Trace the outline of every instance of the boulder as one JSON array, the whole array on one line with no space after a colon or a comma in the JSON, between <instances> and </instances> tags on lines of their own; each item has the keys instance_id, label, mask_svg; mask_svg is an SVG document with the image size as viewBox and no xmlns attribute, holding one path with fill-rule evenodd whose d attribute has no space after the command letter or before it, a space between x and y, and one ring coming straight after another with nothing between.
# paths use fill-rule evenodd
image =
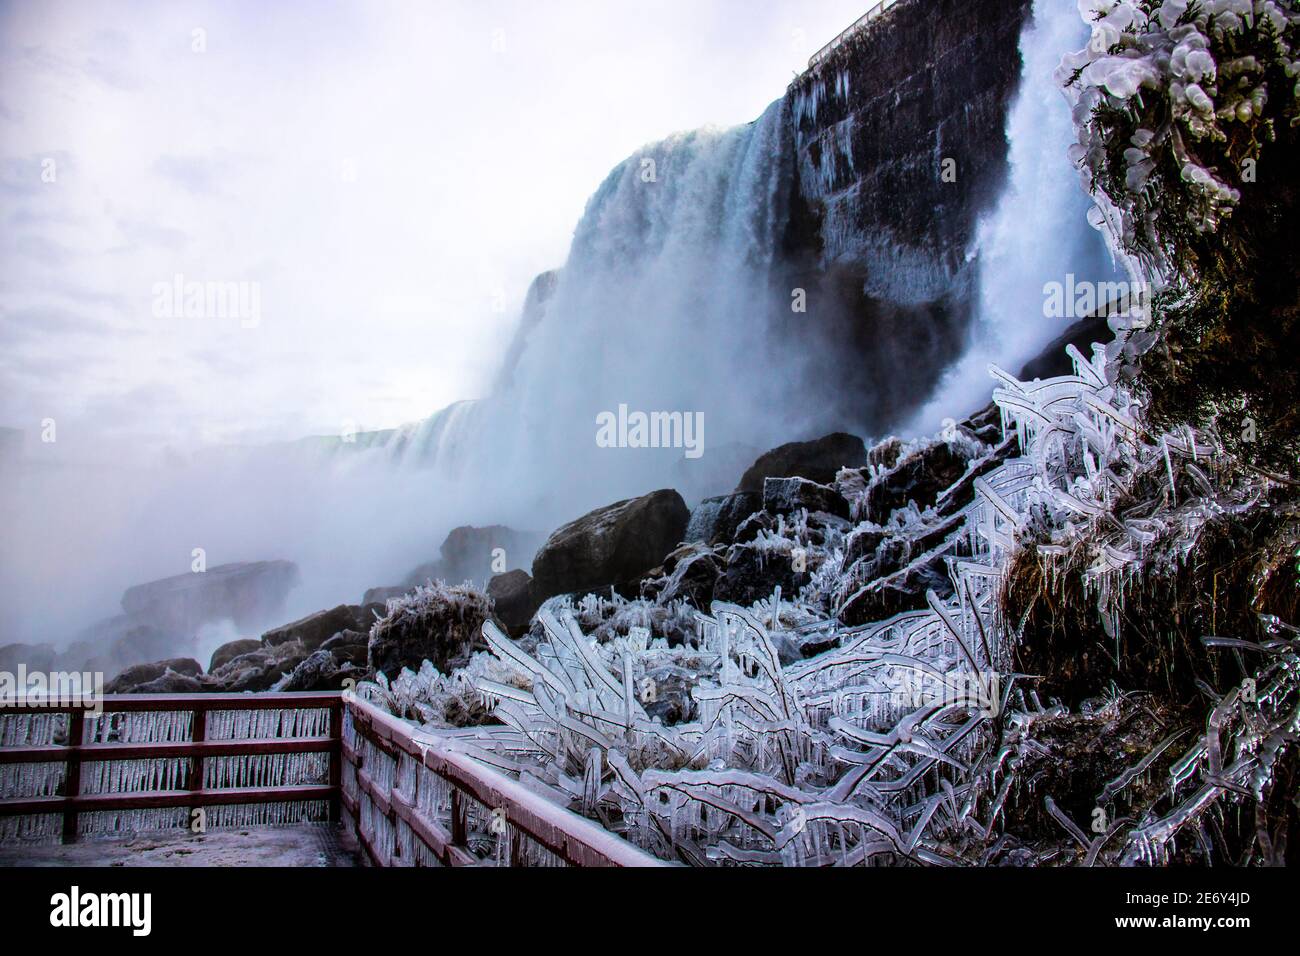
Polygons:
<instances>
[{"instance_id":1,"label":"boulder","mask_svg":"<svg viewBox=\"0 0 1300 956\"><path fill-rule=\"evenodd\" d=\"M746 544L755 540L762 533L766 531L775 531L777 527L777 521L775 517L766 511L758 511L742 521L737 527L733 537L733 544Z\"/></svg>"},{"instance_id":2,"label":"boulder","mask_svg":"<svg viewBox=\"0 0 1300 956\"><path fill-rule=\"evenodd\" d=\"M897 436L891 436L878 443L868 450L866 464L869 468L886 469L894 467L902 452L904 445L903 441Z\"/></svg>"},{"instance_id":3,"label":"boulder","mask_svg":"<svg viewBox=\"0 0 1300 956\"><path fill-rule=\"evenodd\" d=\"M951 580L947 572L947 563L943 555L926 552L892 574L872 580L865 574L863 579L870 582L848 597L836 614L844 625L851 626L885 620L904 611L921 609L927 606L926 592L933 589L942 600L954 593ZM881 565L897 560L897 552L882 556Z\"/></svg>"},{"instance_id":4,"label":"boulder","mask_svg":"<svg viewBox=\"0 0 1300 956\"><path fill-rule=\"evenodd\" d=\"M256 650L231 659L209 675L208 684L210 690L234 693L269 690L286 674L290 672L309 655L307 651L300 642L292 641L273 646L261 646Z\"/></svg>"},{"instance_id":5,"label":"boulder","mask_svg":"<svg viewBox=\"0 0 1300 956\"><path fill-rule=\"evenodd\" d=\"M808 572L796 572L791 555L765 551L754 545L733 545L728 552L726 570L717 580L714 590L714 600L732 603L747 607L757 601L769 599L777 585L781 587L783 595L789 597L797 593L800 587L810 580Z\"/></svg>"},{"instance_id":6,"label":"boulder","mask_svg":"<svg viewBox=\"0 0 1300 956\"><path fill-rule=\"evenodd\" d=\"M387 616L376 623L369 634L368 661L371 671L381 671L391 679L395 679L404 667L417 672L425 659L444 674L467 663L472 649L479 640L482 625L490 614L490 601L481 592L465 587L432 586L420 589L391 603Z\"/></svg>"},{"instance_id":7,"label":"boulder","mask_svg":"<svg viewBox=\"0 0 1300 956\"><path fill-rule=\"evenodd\" d=\"M169 635L191 636L204 623L229 619L242 631L262 626L279 612L289 591L300 581L299 569L291 562L282 560L225 564L199 572L191 572L131 587L123 595L120 606L134 622L150 625Z\"/></svg>"},{"instance_id":8,"label":"boulder","mask_svg":"<svg viewBox=\"0 0 1300 956\"><path fill-rule=\"evenodd\" d=\"M0 646L0 671L15 673L20 665L25 665L29 671L49 672L54 669L55 651L50 645L41 644L35 645L17 643Z\"/></svg>"},{"instance_id":9,"label":"boulder","mask_svg":"<svg viewBox=\"0 0 1300 956\"><path fill-rule=\"evenodd\" d=\"M849 518L849 504L835 488L798 477L776 478L769 477L764 480L762 501L764 510L773 514L790 514L805 508L809 513L822 512L845 519Z\"/></svg>"},{"instance_id":10,"label":"boulder","mask_svg":"<svg viewBox=\"0 0 1300 956\"><path fill-rule=\"evenodd\" d=\"M488 584L487 593L494 603L494 611L497 618L512 636L517 636L527 631L532 618L542 603L535 596L532 578L526 571L514 570L493 577Z\"/></svg>"},{"instance_id":11,"label":"boulder","mask_svg":"<svg viewBox=\"0 0 1300 956\"><path fill-rule=\"evenodd\" d=\"M533 578L538 597L543 599L560 594L584 592L637 582L682 541L690 513L680 495L674 490L661 490L638 498L617 502L591 512L565 525L553 533L539 551L533 563Z\"/></svg>"},{"instance_id":12,"label":"boulder","mask_svg":"<svg viewBox=\"0 0 1300 956\"><path fill-rule=\"evenodd\" d=\"M737 492L732 494L706 498L692 511L684 536L684 541L711 544L720 542L731 543L734 539L736 530L745 519L762 508L762 494L758 492Z\"/></svg>"},{"instance_id":13,"label":"boulder","mask_svg":"<svg viewBox=\"0 0 1300 956\"><path fill-rule=\"evenodd\" d=\"M864 558L874 558L879 552L882 545L892 535L880 526L869 522L862 522L846 536L843 567L847 568Z\"/></svg>"},{"instance_id":14,"label":"boulder","mask_svg":"<svg viewBox=\"0 0 1300 956\"><path fill-rule=\"evenodd\" d=\"M542 540L542 535L532 532L520 532L505 526L496 525L485 527L462 526L452 530L442 544L440 552L447 583L458 583L468 580L480 585L485 584L499 568L503 572L529 567ZM497 560L504 562L503 567Z\"/></svg>"},{"instance_id":15,"label":"boulder","mask_svg":"<svg viewBox=\"0 0 1300 956\"><path fill-rule=\"evenodd\" d=\"M971 415L960 424L971 432L978 439L988 445L993 446L999 445L1003 440L1001 413L995 402L989 402L986 406Z\"/></svg>"},{"instance_id":16,"label":"boulder","mask_svg":"<svg viewBox=\"0 0 1300 956\"><path fill-rule=\"evenodd\" d=\"M437 581L452 584L471 582L476 586L485 585L495 573L529 568L543 536L535 532L519 531L500 525L483 527L463 526L452 530L441 545L439 559L421 564L408 575L402 584L403 590ZM383 592L390 589L373 589ZM387 595L395 597L401 593Z\"/></svg>"},{"instance_id":17,"label":"boulder","mask_svg":"<svg viewBox=\"0 0 1300 956\"><path fill-rule=\"evenodd\" d=\"M332 609L317 612L292 623L267 631L262 637L262 643L271 647L294 641L300 642L308 651L315 650L328 639L341 631L363 629L366 615L366 606L340 605Z\"/></svg>"},{"instance_id":18,"label":"boulder","mask_svg":"<svg viewBox=\"0 0 1300 956\"><path fill-rule=\"evenodd\" d=\"M895 466L872 483L867 492L865 518L879 524L886 524L891 513L913 501L922 509L935 505L941 494L962 477L971 459L967 447L975 442L951 441L939 441L918 450L900 460Z\"/></svg>"},{"instance_id":19,"label":"boulder","mask_svg":"<svg viewBox=\"0 0 1300 956\"><path fill-rule=\"evenodd\" d=\"M204 692L209 689L202 679L186 674L182 674L172 670L168 670L153 680L134 686L128 690L118 691L124 693L149 694L195 694Z\"/></svg>"},{"instance_id":20,"label":"boulder","mask_svg":"<svg viewBox=\"0 0 1300 956\"><path fill-rule=\"evenodd\" d=\"M131 666L125 669L105 685L105 692L110 694L164 692L163 690L145 688L155 684L169 673L178 677L194 680L195 690L181 690L175 692L196 692L200 689L197 679L203 673L201 665L196 660L185 658L178 658Z\"/></svg>"},{"instance_id":21,"label":"boulder","mask_svg":"<svg viewBox=\"0 0 1300 956\"><path fill-rule=\"evenodd\" d=\"M400 597L412 588L405 586L393 586L391 587L373 587L364 592L362 605L385 605L389 599Z\"/></svg>"},{"instance_id":22,"label":"boulder","mask_svg":"<svg viewBox=\"0 0 1300 956\"><path fill-rule=\"evenodd\" d=\"M358 667L363 668L367 665L369 634L358 631L344 631L335 635L321 645L320 650L331 652L338 661L348 661Z\"/></svg>"},{"instance_id":23,"label":"boulder","mask_svg":"<svg viewBox=\"0 0 1300 956\"><path fill-rule=\"evenodd\" d=\"M685 600L696 608L707 611L714 597L715 586L724 568L724 559L708 545L691 543L682 546L667 557L662 568L641 583L641 597L663 604L676 600Z\"/></svg>"},{"instance_id":24,"label":"boulder","mask_svg":"<svg viewBox=\"0 0 1300 956\"><path fill-rule=\"evenodd\" d=\"M278 682L274 689L278 692L303 691L330 691L342 689L346 680L358 681L369 675L364 666L358 667L346 658L322 647L308 656Z\"/></svg>"},{"instance_id":25,"label":"boulder","mask_svg":"<svg viewBox=\"0 0 1300 956\"><path fill-rule=\"evenodd\" d=\"M771 477L801 477L820 484L831 484L840 468L860 466L867 461L866 447L860 438L844 433L835 433L812 441L788 443L765 453L754 462L741 478L737 491L763 492L764 479Z\"/></svg>"},{"instance_id":26,"label":"boulder","mask_svg":"<svg viewBox=\"0 0 1300 956\"><path fill-rule=\"evenodd\" d=\"M646 675L649 681L643 681L638 690L643 708L652 720L658 718L666 727L687 723L698 716L698 706L691 693L697 685L696 681L679 670L660 669L654 673Z\"/></svg>"},{"instance_id":27,"label":"boulder","mask_svg":"<svg viewBox=\"0 0 1300 956\"><path fill-rule=\"evenodd\" d=\"M262 644L256 639L239 639L222 645L213 652L208 669L209 673L214 672L231 660L239 656L259 649Z\"/></svg>"},{"instance_id":28,"label":"boulder","mask_svg":"<svg viewBox=\"0 0 1300 956\"><path fill-rule=\"evenodd\" d=\"M1028 381L1066 375L1073 373L1073 362L1065 350L1067 345L1073 344L1085 356L1091 355L1091 343L1108 343L1114 339L1114 333L1110 328L1104 309L1095 314L1090 315L1076 321L1059 336L1041 350L1039 354L1023 366L1017 377L1022 381Z\"/></svg>"},{"instance_id":29,"label":"boulder","mask_svg":"<svg viewBox=\"0 0 1300 956\"><path fill-rule=\"evenodd\" d=\"M63 670L88 670L116 673L132 665L162 660L193 650L193 634L179 635L165 632L153 625L142 623L124 614L99 621L78 632L66 647L56 653L53 668Z\"/></svg>"}]
</instances>

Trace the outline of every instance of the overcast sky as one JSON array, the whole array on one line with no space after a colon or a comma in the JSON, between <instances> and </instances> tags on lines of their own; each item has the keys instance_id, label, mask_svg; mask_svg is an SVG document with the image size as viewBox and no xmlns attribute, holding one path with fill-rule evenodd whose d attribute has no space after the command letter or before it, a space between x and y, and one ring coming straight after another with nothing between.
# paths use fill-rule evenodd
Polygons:
<instances>
[{"instance_id":1,"label":"overcast sky","mask_svg":"<svg viewBox=\"0 0 1300 956\"><path fill-rule=\"evenodd\" d=\"M254 442L404 423L486 389L531 277L562 262L584 203L612 166L644 144L681 128L749 122L777 97L809 55L861 13L866 0L601 2L362 2L130 3L31 1L0 4L0 422L37 436L44 418L57 421L59 445L127 441L185 449L204 442ZM245 318L193 317L160 306L156 286L184 282L245 284Z\"/></svg>"}]
</instances>

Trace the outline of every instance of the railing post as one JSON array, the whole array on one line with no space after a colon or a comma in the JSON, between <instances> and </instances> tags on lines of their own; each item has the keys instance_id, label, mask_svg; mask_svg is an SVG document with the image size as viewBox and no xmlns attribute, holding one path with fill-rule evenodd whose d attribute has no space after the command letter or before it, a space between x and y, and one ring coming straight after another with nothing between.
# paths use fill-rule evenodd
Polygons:
<instances>
[{"instance_id":1,"label":"railing post","mask_svg":"<svg viewBox=\"0 0 1300 956\"><path fill-rule=\"evenodd\" d=\"M450 807L450 830L452 846L463 847L467 845L467 841L465 809L461 792L453 784L451 792Z\"/></svg>"},{"instance_id":2,"label":"railing post","mask_svg":"<svg viewBox=\"0 0 1300 956\"><path fill-rule=\"evenodd\" d=\"M64 807L62 841L66 844L76 842L77 832L78 812L72 802L80 794L81 756L81 747L84 741L84 711L76 708L69 712L68 741L69 752L66 764L65 783L65 797L68 801Z\"/></svg>"},{"instance_id":3,"label":"railing post","mask_svg":"<svg viewBox=\"0 0 1300 956\"><path fill-rule=\"evenodd\" d=\"M342 731L344 702L341 694L339 699L330 709L330 730L331 748L329 756L329 773L328 782L331 792L329 804L329 822L338 823L341 818L342 771L341 767L342 753Z\"/></svg>"},{"instance_id":4,"label":"railing post","mask_svg":"<svg viewBox=\"0 0 1300 956\"><path fill-rule=\"evenodd\" d=\"M191 760L189 785L188 789L192 792L203 789L204 771L204 759L200 750L196 748ZM192 713L192 726L191 743L200 744L206 740L206 709L196 707ZM192 827L192 819L186 824Z\"/></svg>"}]
</instances>

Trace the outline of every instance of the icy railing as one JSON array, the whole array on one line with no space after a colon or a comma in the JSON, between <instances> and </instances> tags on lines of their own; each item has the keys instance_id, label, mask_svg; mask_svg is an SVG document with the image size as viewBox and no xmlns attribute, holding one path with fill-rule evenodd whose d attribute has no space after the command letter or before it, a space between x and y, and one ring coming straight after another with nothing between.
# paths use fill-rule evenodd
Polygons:
<instances>
[{"instance_id":1,"label":"icy railing","mask_svg":"<svg viewBox=\"0 0 1300 956\"><path fill-rule=\"evenodd\" d=\"M0 843L74 841L80 837L176 828L225 828L337 820L342 698L339 694L288 693L257 695L126 695L101 698L102 714L74 706L29 702L0 709Z\"/></svg>"},{"instance_id":2,"label":"icy railing","mask_svg":"<svg viewBox=\"0 0 1300 956\"><path fill-rule=\"evenodd\" d=\"M432 734L418 729L347 693L343 730L342 802L345 814L371 864L378 866L658 866L660 861L524 785L501 774L457 747L455 735Z\"/></svg>"},{"instance_id":3,"label":"icy railing","mask_svg":"<svg viewBox=\"0 0 1300 956\"><path fill-rule=\"evenodd\" d=\"M894 4L897 0L880 0L862 16L813 55L808 62L808 69L814 68L825 59L847 39L861 28L878 17Z\"/></svg>"}]
</instances>

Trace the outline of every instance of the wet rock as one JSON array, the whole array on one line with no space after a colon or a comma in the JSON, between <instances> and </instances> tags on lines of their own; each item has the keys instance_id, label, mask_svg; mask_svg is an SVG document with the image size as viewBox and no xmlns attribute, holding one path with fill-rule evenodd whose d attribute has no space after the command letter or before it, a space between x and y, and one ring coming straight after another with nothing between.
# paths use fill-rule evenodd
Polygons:
<instances>
[{"instance_id":1,"label":"wet rock","mask_svg":"<svg viewBox=\"0 0 1300 956\"><path fill-rule=\"evenodd\" d=\"M780 586L783 594L788 597L797 593L800 587L809 581L809 573L795 571L791 555L764 551L754 545L734 545L728 552L726 570L715 583L714 600L746 606L771 597L775 587Z\"/></svg>"},{"instance_id":2,"label":"wet rock","mask_svg":"<svg viewBox=\"0 0 1300 956\"><path fill-rule=\"evenodd\" d=\"M662 568L642 582L641 596L664 604L676 600L686 600L693 606L702 610L708 609L714 597L714 589L724 567L724 558L712 548L699 543L686 544L668 556Z\"/></svg>"},{"instance_id":3,"label":"wet rock","mask_svg":"<svg viewBox=\"0 0 1300 956\"><path fill-rule=\"evenodd\" d=\"M642 575L659 564L682 540L690 514L680 495L674 490L661 490L641 497L618 502L593 511L555 531L539 551L533 563L533 581L541 599L560 594L583 592L640 581Z\"/></svg>"},{"instance_id":4,"label":"wet rock","mask_svg":"<svg viewBox=\"0 0 1300 956\"><path fill-rule=\"evenodd\" d=\"M753 514L741 522L734 535L733 543L738 544L750 543L759 537L761 533L775 530L777 526L777 520L773 515L765 511L760 511Z\"/></svg>"},{"instance_id":5,"label":"wet rock","mask_svg":"<svg viewBox=\"0 0 1300 956\"><path fill-rule=\"evenodd\" d=\"M762 508L762 495L758 492L737 492L732 494L706 498L692 512L684 537L685 542L702 542L708 544L721 542L730 544L734 539L736 530L745 519Z\"/></svg>"},{"instance_id":6,"label":"wet rock","mask_svg":"<svg viewBox=\"0 0 1300 956\"><path fill-rule=\"evenodd\" d=\"M870 582L849 596L837 614L843 623L850 626L885 620L904 611L920 609L926 607L926 592L933 589L939 598L948 598L954 591L947 571L947 564L943 555L926 552L900 569L884 576L863 575ZM901 548L895 545L896 551L883 548L878 559L882 568L897 561ZM890 539L890 545L899 539Z\"/></svg>"},{"instance_id":7,"label":"wet rock","mask_svg":"<svg viewBox=\"0 0 1300 956\"><path fill-rule=\"evenodd\" d=\"M832 487L798 477L765 479L763 487L763 508L770 513L789 515L803 508L811 512L821 512L847 519L849 515L849 503Z\"/></svg>"},{"instance_id":8,"label":"wet rock","mask_svg":"<svg viewBox=\"0 0 1300 956\"><path fill-rule=\"evenodd\" d=\"M205 692L208 688L200 678L168 670L152 681L137 685L129 690L117 691L123 693L154 694L196 694Z\"/></svg>"},{"instance_id":9,"label":"wet rock","mask_svg":"<svg viewBox=\"0 0 1300 956\"><path fill-rule=\"evenodd\" d=\"M890 533L880 526L867 521L856 526L846 539L843 567L848 568L864 558L871 558L877 554L885 540L890 537Z\"/></svg>"},{"instance_id":10,"label":"wet rock","mask_svg":"<svg viewBox=\"0 0 1300 956\"><path fill-rule=\"evenodd\" d=\"M348 630L338 633L322 644L320 649L332 653L338 660L347 660L360 667L364 667L367 663L369 635L365 632Z\"/></svg>"},{"instance_id":11,"label":"wet rock","mask_svg":"<svg viewBox=\"0 0 1300 956\"><path fill-rule=\"evenodd\" d=\"M532 577L526 572L519 569L494 576L488 584L487 593L494 603L494 614L512 636L517 636L527 631L531 620L542 602L535 597Z\"/></svg>"},{"instance_id":12,"label":"wet rock","mask_svg":"<svg viewBox=\"0 0 1300 956\"><path fill-rule=\"evenodd\" d=\"M978 262L963 254L976 240L978 223L1002 192L1008 173L1006 135L1008 109L1022 83L1018 38L1033 5L1027 0L935 0L925 3L897 3L876 25L850 33L831 55L793 80L786 95L791 107L818 102L795 114L798 168L817 174L799 176L799 195L790 210L788 261L810 263L789 285L806 289L810 306L806 322L789 324L789 340L806 362L805 381L833 380L836 388L822 399L826 409L875 433L909 417L929 394L923 383L934 382L966 350L978 303ZM939 154L957 164L960 190L934 172ZM823 338L832 348L811 351L808 338ZM845 96L823 96L842 77Z\"/></svg>"},{"instance_id":13,"label":"wet rock","mask_svg":"<svg viewBox=\"0 0 1300 956\"><path fill-rule=\"evenodd\" d=\"M1002 442L1003 436L1000 411L995 403L991 402L959 424L969 430L972 435L987 445L996 446Z\"/></svg>"},{"instance_id":14,"label":"wet rock","mask_svg":"<svg viewBox=\"0 0 1300 956\"><path fill-rule=\"evenodd\" d=\"M213 652L208 669L210 673L215 671L228 662L241 655L258 650L261 646L260 641L253 639L239 639L222 645Z\"/></svg>"},{"instance_id":15,"label":"wet rock","mask_svg":"<svg viewBox=\"0 0 1300 956\"><path fill-rule=\"evenodd\" d=\"M229 619L241 630L259 627L279 613L290 590L299 583L300 575L296 565L288 561L263 561L226 564L198 572L186 573L129 588L123 595L120 605L134 623L149 625L168 635L191 635L205 623Z\"/></svg>"},{"instance_id":16,"label":"wet rock","mask_svg":"<svg viewBox=\"0 0 1300 956\"><path fill-rule=\"evenodd\" d=\"M921 510L934 505L942 493L962 477L972 456L966 447L974 442L940 441L918 450L904 458L892 469L875 481L867 490L865 518L879 524L887 523L890 513L914 501Z\"/></svg>"},{"instance_id":17,"label":"wet rock","mask_svg":"<svg viewBox=\"0 0 1300 956\"><path fill-rule=\"evenodd\" d=\"M772 450L759 457L741 478L737 491L762 492L766 478L800 477L821 484L831 484L840 468L860 466L866 462L866 447L860 438L844 433L835 433L812 441L788 443Z\"/></svg>"},{"instance_id":18,"label":"wet rock","mask_svg":"<svg viewBox=\"0 0 1300 956\"><path fill-rule=\"evenodd\" d=\"M111 694L140 693L158 693L166 691L146 688L153 687L169 673L175 677L186 678L194 681L195 690L179 690L174 692L196 692L201 689L196 679L203 673L201 665L196 660L185 658L178 658L131 666L121 672L105 685L105 692ZM174 679L169 679L169 683L174 683Z\"/></svg>"},{"instance_id":19,"label":"wet rock","mask_svg":"<svg viewBox=\"0 0 1300 956\"><path fill-rule=\"evenodd\" d=\"M495 573L528 568L543 538L536 532L518 531L505 526L495 525L481 528L466 526L453 529L442 544L440 552L448 583L458 583L468 580L480 585L486 584Z\"/></svg>"},{"instance_id":20,"label":"wet rock","mask_svg":"<svg viewBox=\"0 0 1300 956\"><path fill-rule=\"evenodd\" d=\"M1109 327L1107 317L1099 312L1076 321L1059 336L1041 350L1039 354L1023 366L1017 376L1022 382L1073 374L1073 363L1066 351L1067 345L1073 344L1085 356L1091 355L1091 343L1108 343L1114 339L1114 333Z\"/></svg>"},{"instance_id":21,"label":"wet rock","mask_svg":"<svg viewBox=\"0 0 1300 956\"><path fill-rule=\"evenodd\" d=\"M325 641L341 631L361 629L367 616L365 607L353 605L340 605L332 609L317 612L292 623L267 631L262 637L262 643L271 647L290 642L299 642L309 651L317 649Z\"/></svg>"},{"instance_id":22,"label":"wet rock","mask_svg":"<svg viewBox=\"0 0 1300 956\"><path fill-rule=\"evenodd\" d=\"M209 690L235 693L270 690L285 674L290 672L308 656L308 652L299 641L291 641L273 646L260 646L257 650L235 657L210 674L208 680Z\"/></svg>"},{"instance_id":23,"label":"wet rock","mask_svg":"<svg viewBox=\"0 0 1300 956\"><path fill-rule=\"evenodd\" d=\"M671 671L649 675L649 681L640 688L642 706L651 719L657 718L666 726L688 723L696 717L697 705L691 694L692 689L698 684L694 675Z\"/></svg>"},{"instance_id":24,"label":"wet rock","mask_svg":"<svg viewBox=\"0 0 1300 956\"><path fill-rule=\"evenodd\" d=\"M365 666L358 667L345 657L341 657L337 653L321 648L310 654L276 684L274 689L278 692L303 691L326 691L341 690L348 679L358 681L369 675Z\"/></svg>"},{"instance_id":25,"label":"wet rock","mask_svg":"<svg viewBox=\"0 0 1300 956\"><path fill-rule=\"evenodd\" d=\"M52 670L56 651L49 645L35 645L16 643L0 646L0 671L15 673L20 665L24 665L29 671L48 672Z\"/></svg>"},{"instance_id":26,"label":"wet rock","mask_svg":"<svg viewBox=\"0 0 1300 956\"><path fill-rule=\"evenodd\" d=\"M878 443L868 450L866 463L868 467L873 467L877 469L888 469L894 467L902 453L903 443L899 437L891 436Z\"/></svg>"},{"instance_id":27,"label":"wet rock","mask_svg":"<svg viewBox=\"0 0 1300 956\"><path fill-rule=\"evenodd\" d=\"M494 574L529 568L544 537L535 532L517 530L501 525L483 527L463 526L453 529L441 544L439 559L421 565L412 571L403 582L404 589L439 581L449 584L471 583L475 586L485 585Z\"/></svg>"},{"instance_id":28,"label":"wet rock","mask_svg":"<svg viewBox=\"0 0 1300 956\"><path fill-rule=\"evenodd\" d=\"M444 674L467 663L473 647L480 642L481 627L490 614L490 602L483 593L467 587L432 586L418 589L410 595L392 602L386 616L375 624L370 633L368 652L369 668L395 678L404 666L416 672L425 659Z\"/></svg>"},{"instance_id":29,"label":"wet rock","mask_svg":"<svg viewBox=\"0 0 1300 956\"><path fill-rule=\"evenodd\" d=\"M960 478L941 493L936 500L935 507L941 515L950 515L974 501L974 484L977 479L993 471L1019 452L1019 440L1013 433L995 447L990 453L979 459L970 461L966 470Z\"/></svg>"},{"instance_id":30,"label":"wet rock","mask_svg":"<svg viewBox=\"0 0 1300 956\"><path fill-rule=\"evenodd\" d=\"M400 597L410 591L411 587L401 586L393 586L389 587L373 587L364 592L362 605L385 605L389 599Z\"/></svg>"}]
</instances>

